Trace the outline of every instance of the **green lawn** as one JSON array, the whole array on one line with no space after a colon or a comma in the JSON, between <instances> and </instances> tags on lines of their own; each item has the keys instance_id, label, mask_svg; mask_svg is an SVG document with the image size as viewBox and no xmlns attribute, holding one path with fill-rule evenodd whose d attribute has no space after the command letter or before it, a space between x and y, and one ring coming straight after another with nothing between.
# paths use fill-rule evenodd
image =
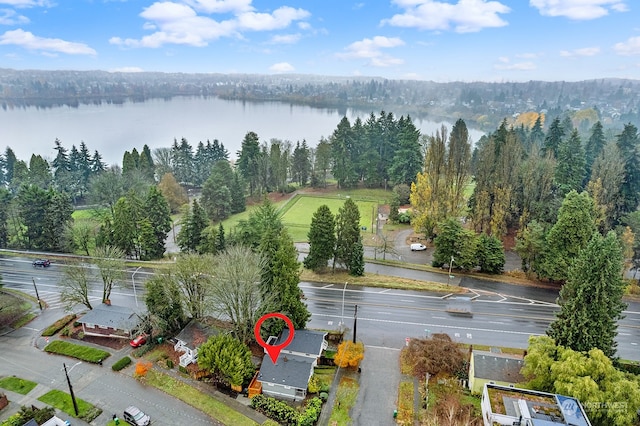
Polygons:
<instances>
[{"instance_id":1,"label":"green lawn","mask_svg":"<svg viewBox=\"0 0 640 426\"><path fill-rule=\"evenodd\" d=\"M347 377L343 377L338 387L331 416L329 420L329 424L333 424L344 425L348 425L353 424L349 415L350 410L355 404L359 389L359 385L357 381Z\"/></svg>"},{"instance_id":2,"label":"green lawn","mask_svg":"<svg viewBox=\"0 0 640 426\"><path fill-rule=\"evenodd\" d=\"M44 349L46 352L64 355L82 360L88 362L97 363L105 359L110 356L110 353L103 350L90 347L84 345L76 344L60 340L55 340L48 344Z\"/></svg>"},{"instance_id":3,"label":"green lawn","mask_svg":"<svg viewBox=\"0 0 640 426\"><path fill-rule=\"evenodd\" d=\"M57 390L52 390L41 396L38 400L44 403L52 406L74 417L81 418L87 422L91 422L102 413L102 410L83 400L75 397L78 408L78 415L76 416L72 400L70 395L64 392Z\"/></svg>"},{"instance_id":4,"label":"green lawn","mask_svg":"<svg viewBox=\"0 0 640 426\"><path fill-rule=\"evenodd\" d=\"M257 426L257 423L232 409L216 399L180 381L160 372L150 370L144 378L144 382L163 391L172 396L183 401L206 414L227 425L248 426Z\"/></svg>"},{"instance_id":5,"label":"green lawn","mask_svg":"<svg viewBox=\"0 0 640 426\"><path fill-rule=\"evenodd\" d=\"M18 378L14 376L1 378L0 381L0 387L5 389L11 391L24 395L28 394L37 384L37 383L27 380Z\"/></svg>"}]
</instances>

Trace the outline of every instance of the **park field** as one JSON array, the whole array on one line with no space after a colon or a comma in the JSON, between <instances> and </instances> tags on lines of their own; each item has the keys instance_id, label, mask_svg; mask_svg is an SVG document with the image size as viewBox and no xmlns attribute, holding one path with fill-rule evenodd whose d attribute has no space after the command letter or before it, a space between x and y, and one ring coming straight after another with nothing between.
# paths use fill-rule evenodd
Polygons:
<instances>
[{"instance_id":1,"label":"park field","mask_svg":"<svg viewBox=\"0 0 640 426\"><path fill-rule=\"evenodd\" d=\"M307 236L311 223L313 215L321 205L327 205L333 214L336 215L344 204L347 196L333 196L311 195L295 195L282 209L282 220L285 226L288 230L294 242L302 242L307 241ZM360 226L363 231L375 232L376 220L379 203L375 201L360 199L352 197L359 210L360 214Z\"/></svg>"}]
</instances>

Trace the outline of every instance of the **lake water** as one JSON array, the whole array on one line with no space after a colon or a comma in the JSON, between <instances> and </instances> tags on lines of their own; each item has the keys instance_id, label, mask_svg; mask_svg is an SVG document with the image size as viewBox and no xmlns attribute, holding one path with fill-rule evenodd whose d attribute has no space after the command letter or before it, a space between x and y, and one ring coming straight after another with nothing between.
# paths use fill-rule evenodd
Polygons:
<instances>
[{"instance_id":1,"label":"lake water","mask_svg":"<svg viewBox=\"0 0 640 426\"><path fill-rule=\"evenodd\" d=\"M124 152L135 148L140 152L145 144L151 149L171 146L174 139L186 138L195 149L200 141L219 139L234 159L246 133L250 131L256 132L261 141L277 139L295 142L305 140L310 147L315 147L320 139L331 135L345 114L352 124L358 116L365 121L372 111L325 109L279 103L257 103L225 100L209 97L178 97L168 100L156 99L136 103L89 105L81 105L77 107L57 107L44 109L35 107L0 110L0 134L2 138L2 154L6 146L11 147L18 158L28 162L33 152L50 160L55 157L54 142L57 137L67 149L84 141L91 153L98 150L107 164L121 164ZM450 123L436 122L412 117L416 126L424 134L432 135L443 123L451 130ZM482 136L482 132L468 129L474 143ZM380 111L374 111L377 117Z\"/></svg>"}]
</instances>

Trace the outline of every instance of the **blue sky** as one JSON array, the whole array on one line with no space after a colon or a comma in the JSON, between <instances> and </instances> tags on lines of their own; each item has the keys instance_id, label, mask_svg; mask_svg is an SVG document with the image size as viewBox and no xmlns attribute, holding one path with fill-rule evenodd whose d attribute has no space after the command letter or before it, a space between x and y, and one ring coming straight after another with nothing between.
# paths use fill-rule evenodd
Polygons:
<instances>
[{"instance_id":1,"label":"blue sky","mask_svg":"<svg viewBox=\"0 0 640 426\"><path fill-rule=\"evenodd\" d=\"M355 1L341 0L0 0L0 67L23 69L54 69L207 73L254 73L265 74L294 73L347 76L377 76L396 79L414 79L440 81L479 81L578 80L609 77L640 78L640 2L633 0L382 0Z\"/></svg>"}]
</instances>

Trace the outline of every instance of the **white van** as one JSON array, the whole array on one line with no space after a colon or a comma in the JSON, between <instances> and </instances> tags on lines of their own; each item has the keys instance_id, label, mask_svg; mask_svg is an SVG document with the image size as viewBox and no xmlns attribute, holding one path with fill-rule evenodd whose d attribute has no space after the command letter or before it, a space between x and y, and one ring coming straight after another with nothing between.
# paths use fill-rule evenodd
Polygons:
<instances>
[{"instance_id":1,"label":"white van","mask_svg":"<svg viewBox=\"0 0 640 426\"><path fill-rule=\"evenodd\" d=\"M409 247L411 247L411 251L422 251L427 249L428 248L424 245L420 243L414 243Z\"/></svg>"}]
</instances>

